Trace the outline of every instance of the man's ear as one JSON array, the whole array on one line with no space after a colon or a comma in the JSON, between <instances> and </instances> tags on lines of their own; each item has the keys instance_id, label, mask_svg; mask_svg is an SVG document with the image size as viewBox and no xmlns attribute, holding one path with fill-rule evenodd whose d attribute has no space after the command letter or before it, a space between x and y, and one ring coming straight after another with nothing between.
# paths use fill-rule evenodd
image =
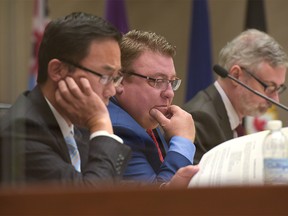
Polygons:
<instances>
[{"instance_id":1,"label":"man's ear","mask_svg":"<svg viewBox=\"0 0 288 216\"><path fill-rule=\"evenodd\" d=\"M235 65L233 65L230 70L229 73L229 74L237 79L240 79L240 77L243 73L243 72L240 67L241 66ZM233 81L232 84L236 86L239 85L237 82Z\"/></svg>"},{"instance_id":2,"label":"man's ear","mask_svg":"<svg viewBox=\"0 0 288 216\"><path fill-rule=\"evenodd\" d=\"M64 65L60 60L56 59L52 59L48 64L47 73L48 73L48 77L52 80L56 82L60 81L62 79L67 76L68 71L67 66Z\"/></svg>"},{"instance_id":3,"label":"man's ear","mask_svg":"<svg viewBox=\"0 0 288 216\"><path fill-rule=\"evenodd\" d=\"M238 79L239 79L239 78L242 74L243 73L240 67L241 66L235 65L233 65L230 70L229 73L230 75Z\"/></svg>"}]
</instances>

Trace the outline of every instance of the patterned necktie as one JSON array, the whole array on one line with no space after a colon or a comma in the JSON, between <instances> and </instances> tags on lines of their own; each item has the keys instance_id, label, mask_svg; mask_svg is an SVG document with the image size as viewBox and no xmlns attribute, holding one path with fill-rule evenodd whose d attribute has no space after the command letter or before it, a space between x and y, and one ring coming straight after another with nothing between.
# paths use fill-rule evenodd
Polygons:
<instances>
[{"instance_id":1,"label":"patterned necktie","mask_svg":"<svg viewBox=\"0 0 288 216\"><path fill-rule=\"evenodd\" d=\"M151 129L147 129L146 131L152 139L156 146L158 152L159 158L162 164L163 160L164 161L162 153L160 147L156 138L152 130Z\"/></svg>"},{"instance_id":2,"label":"patterned necktie","mask_svg":"<svg viewBox=\"0 0 288 216\"><path fill-rule=\"evenodd\" d=\"M245 135L245 130L242 124L239 124L235 129L236 132L238 137L240 137L244 135Z\"/></svg>"},{"instance_id":3,"label":"patterned necktie","mask_svg":"<svg viewBox=\"0 0 288 216\"><path fill-rule=\"evenodd\" d=\"M73 133L74 132L70 131L69 135L65 137L65 139L68 149L72 164L75 168L77 171L81 172L80 157L77 145L73 135Z\"/></svg>"}]
</instances>

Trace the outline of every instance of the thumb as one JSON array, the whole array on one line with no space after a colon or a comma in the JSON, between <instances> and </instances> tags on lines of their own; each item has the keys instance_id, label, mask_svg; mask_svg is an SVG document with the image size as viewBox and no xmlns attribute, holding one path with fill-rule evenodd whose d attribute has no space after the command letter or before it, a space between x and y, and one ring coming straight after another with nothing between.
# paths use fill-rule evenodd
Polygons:
<instances>
[{"instance_id":1,"label":"thumb","mask_svg":"<svg viewBox=\"0 0 288 216\"><path fill-rule=\"evenodd\" d=\"M188 165L188 166L180 168L175 174L172 178L166 185L167 188L187 188L190 182L192 177L199 171L199 167L198 165L194 166L192 165Z\"/></svg>"}]
</instances>

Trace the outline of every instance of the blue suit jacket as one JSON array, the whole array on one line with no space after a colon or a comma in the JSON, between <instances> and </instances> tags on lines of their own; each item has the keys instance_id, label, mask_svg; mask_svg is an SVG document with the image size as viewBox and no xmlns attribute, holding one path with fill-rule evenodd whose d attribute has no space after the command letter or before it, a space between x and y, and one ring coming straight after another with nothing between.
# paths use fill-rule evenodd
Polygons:
<instances>
[{"instance_id":1,"label":"blue suit jacket","mask_svg":"<svg viewBox=\"0 0 288 216\"><path fill-rule=\"evenodd\" d=\"M124 178L126 179L139 181L152 183L153 182L165 182L170 180L171 178L179 168L192 164L191 160L193 161L193 156L190 161L186 157L179 153L174 151L167 151L166 156L163 163L161 163L156 146L151 137L147 134L146 130L139 125L129 114L118 105L113 97L110 102L108 107L113 126L114 132L117 135L122 138L125 144L131 147L132 151L132 156L124 173ZM186 151L196 151L194 146L190 141L192 148ZM160 139L164 140L163 136L159 133Z\"/></svg>"}]
</instances>

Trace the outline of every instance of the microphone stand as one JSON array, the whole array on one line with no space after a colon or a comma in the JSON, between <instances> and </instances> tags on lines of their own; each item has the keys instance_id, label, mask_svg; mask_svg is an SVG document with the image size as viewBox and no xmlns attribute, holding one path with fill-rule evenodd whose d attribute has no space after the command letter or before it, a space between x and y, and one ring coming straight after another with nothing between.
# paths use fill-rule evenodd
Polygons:
<instances>
[{"instance_id":1,"label":"microphone stand","mask_svg":"<svg viewBox=\"0 0 288 216\"><path fill-rule=\"evenodd\" d=\"M270 98L265 95L264 95L248 86L239 80L229 74L225 69L218 65L215 65L213 68L216 73L220 76L224 78L227 77L233 80L245 88L249 90L255 94L265 99L275 105L285 110L286 111L288 111L288 107L285 106Z\"/></svg>"}]
</instances>

